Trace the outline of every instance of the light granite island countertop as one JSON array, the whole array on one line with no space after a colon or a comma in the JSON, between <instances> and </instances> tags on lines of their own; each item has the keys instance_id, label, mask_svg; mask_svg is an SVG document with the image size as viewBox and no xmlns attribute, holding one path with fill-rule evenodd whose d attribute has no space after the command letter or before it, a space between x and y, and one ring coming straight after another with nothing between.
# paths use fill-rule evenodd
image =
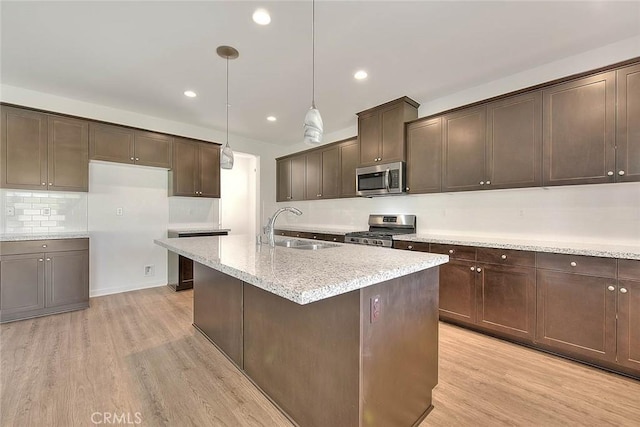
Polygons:
<instances>
[{"instance_id":1,"label":"light granite island countertop","mask_svg":"<svg viewBox=\"0 0 640 427\"><path fill-rule=\"evenodd\" d=\"M372 426L405 427L419 424L432 410L432 391L438 381L438 314L439 266L447 262L449 256L351 244L321 243L331 246L323 249L307 250L278 246L256 245L254 236L197 237L155 240L157 244L193 260L193 325L259 387L296 426ZM313 240L306 240L310 244L319 244ZM275 240L305 240L279 238Z\"/></svg>"},{"instance_id":2,"label":"light granite island countertop","mask_svg":"<svg viewBox=\"0 0 640 427\"><path fill-rule=\"evenodd\" d=\"M239 235L220 237L198 237L174 239L157 239L155 243L181 255L279 296L300 304L306 304L345 293L378 283L437 266L448 262L448 256L444 255L398 251L390 248L381 248L361 245L330 243L336 247L315 250L303 250L278 246L271 248L267 245L256 245L254 236ZM276 237L276 241L290 239ZM309 239L309 243L318 243Z\"/></svg>"}]
</instances>

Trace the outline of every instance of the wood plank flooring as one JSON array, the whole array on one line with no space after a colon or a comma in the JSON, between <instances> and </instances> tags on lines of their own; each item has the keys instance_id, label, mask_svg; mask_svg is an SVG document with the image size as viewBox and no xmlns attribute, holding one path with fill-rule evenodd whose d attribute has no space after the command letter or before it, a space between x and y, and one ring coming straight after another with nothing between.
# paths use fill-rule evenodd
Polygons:
<instances>
[{"instance_id":1,"label":"wood plank flooring","mask_svg":"<svg viewBox=\"0 0 640 427\"><path fill-rule=\"evenodd\" d=\"M116 415L122 425L140 419L143 426L291 426L289 422L253 385L192 326L192 291L174 293L167 286L91 299L91 309L0 325L0 426L86 426ZM493 426L506 425L529 426L640 426L640 382L602 371L445 324L440 325L440 380L434 392L435 408L420 426Z\"/></svg>"}]
</instances>

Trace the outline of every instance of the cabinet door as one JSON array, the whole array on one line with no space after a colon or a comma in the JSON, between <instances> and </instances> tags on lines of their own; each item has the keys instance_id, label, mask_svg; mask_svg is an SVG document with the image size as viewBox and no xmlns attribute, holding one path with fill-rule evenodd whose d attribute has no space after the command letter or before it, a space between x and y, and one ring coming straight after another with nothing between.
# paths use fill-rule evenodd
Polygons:
<instances>
[{"instance_id":1,"label":"cabinet door","mask_svg":"<svg viewBox=\"0 0 640 427\"><path fill-rule=\"evenodd\" d=\"M88 133L89 124L85 121L55 116L48 116L48 189L52 190L75 191L88 191L88 164L89 160Z\"/></svg>"},{"instance_id":2,"label":"cabinet door","mask_svg":"<svg viewBox=\"0 0 640 427\"><path fill-rule=\"evenodd\" d=\"M534 337L536 313L535 272L535 268L505 266L488 264L479 264L476 270L478 276L477 297L477 323L484 328L533 341Z\"/></svg>"},{"instance_id":3,"label":"cabinet door","mask_svg":"<svg viewBox=\"0 0 640 427\"><path fill-rule=\"evenodd\" d=\"M89 268L88 251L69 251L67 252L59 252L45 253L45 265L46 271L45 275L46 303L46 307L54 307L87 302L89 298Z\"/></svg>"},{"instance_id":4,"label":"cabinet door","mask_svg":"<svg viewBox=\"0 0 640 427\"><path fill-rule=\"evenodd\" d=\"M1 321L19 317L15 315L20 313L44 308L45 304L44 254L11 255L0 257L0 307L2 315Z\"/></svg>"},{"instance_id":5,"label":"cabinet door","mask_svg":"<svg viewBox=\"0 0 640 427\"><path fill-rule=\"evenodd\" d=\"M369 165L376 164L380 155L380 118L378 110L358 116L358 135L360 155L359 161L360 165Z\"/></svg>"},{"instance_id":6,"label":"cabinet door","mask_svg":"<svg viewBox=\"0 0 640 427\"><path fill-rule=\"evenodd\" d=\"M171 166L171 149L172 137L165 135L151 132L139 131L135 132L134 150L135 162L140 165L167 168L168 170Z\"/></svg>"},{"instance_id":7,"label":"cabinet door","mask_svg":"<svg viewBox=\"0 0 640 427\"><path fill-rule=\"evenodd\" d=\"M382 162L386 162L405 161L404 119L404 105L401 103L380 110L380 157Z\"/></svg>"},{"instance_id":8,"label":"cabinet door","mask_svg":"<svg viewBox=\"0 0 640 427\"><path fill-rule=\"evenodd\" d=\"M321 189L321 179L322 181L321 172L321 164L322 156L320 151L313 151L306 154L305 159L305 200L314 200L319 198L322 196Z\"/></svg>"},{"instance_id":9,"label":"cabinet door","mask_svg":"<svg viewBox=\"0 0 640 427\"><path fill-rule=\"evenodd\" d=\"M200 182L199 187L200 191L199 195L203 197L216 198L220 198L220 149L218 145L207 143L199 143L199 172Z\"/></svg>"},{"instance_id":10,"label":"cabinet door","mask_svg":"<svg viewBox=\"0 0 640 427\"><path fill-rule=\"evenodd\" d=\"M286 159L277 160L276 164L277 174L276 197L277 202L287 201L291 199L291 159L288 158Z\"/></svg>"},{"instance_id":11,"label":"cabinet door","mask_svg":"<svg viewBox=\"0 0 640 427\"><path fill-rule=\"evenodd\" d=\"M2 121L0 153L1 179L0 185L4 188L27 189L47 189L47 177L47 116L37 112L1 106Z\"/></svg>"},{"instance_id":12,"label":"cabinet door","mask_svg":"<svg viewBox=\"0 0 640 427\"><path fill-rule=\"evenodd\" d=\"M108 125L104 124L90 123L89 128L89 151L90 159L126 163L134 163L134 130L117 126Z\"/></svg>"},{"instance_id":13,"label":"cabinet door","mask_svg":"<svg viewBox=\"0 0 640 427\"><path fill-rule=\"evenodd\" d=\"M170 189L171 195L178 196L189 196L193 197L197 196L196 183L196 175L198 172L198 146L196 142L183 139L175 139L173 146L173 151L172 170L170 174Z\"/></svg>"},{"instance_id":14,"label":"cabinet door","mask_svg":"<svg viewBox=\"0 0 640 427\"><path fill-rule=\"evenodd\" d=\"M616 292L608 290L615 282L611 279L537 269L537 318L536 341L570 354L608 361L615 361L616 355Z\"/></svg>"},{"instance_id":15,"label":"cabinet door","mask_svg":"<svg viewBox=\"0 0 640 427\"><path fill-rule=\"evenodd\" d=\"M640 65L635 65L617 71L617 112L616 167L615 174L617 181L640 181L640 118L640 74Z\"/></svg>"},{"instance_id":16,"label":"cabinet door","mask_svg":"<svg viewBox=\"0 0 640 427\"><path fill-rule=\"evenodd\" d=\"M305 170L306 166L306 156L302 155L291 158L291 200L299 201L305 199L305 176L306 174Z\"/></svg>"},{"instance_id":17,"label":"cabinet door","mask_svg":"<svg viewBox=\"0 0 640 427\"><path fill-rule=\"evenodd\" d=\"M450 260L450 262L440 266L439 314L441 319L450 320L471 324L476 323L476 300L475 283L476 277L475 266L475 262L456 260Z\"/></svg>"},{"instance_id":18,"label":"cabinet door","mask_svg":"<svg viewBox=\"0 0 640 427\"><path fill-rule=\"evenodd\" d=\"M346 142L340 145L340 162L341 176L340 197L356 197L356 168L358 167L359 159L359 147L357 139Z\"/></svg>"},{"instance_id":19,"label":"cabinet door","mask_svg":"<svg viewBox=\"0 0 640 427\"><path fill-rule=\"evenodd\" d=\"M426 193L439 192L441 188L442 141L442 118L437 118L427 121L413 122L407 126L407 183L408 191L412 193Z\"/></svg>"},{"instance_id":20,"label":"cabinet door","mask_svg":"<svg viewBox=\"0 0 640 427\"><path fill-rule=\"evenodd\" d=\"M482 106L478 108L467 109L444 116L443 121L444 152L443 155L444 163L442 191L461 191L483 189L485 180L486 107Z\"/></svg>"},{"instance_id":21,"label":"cabinet door","mask_svg":"<svg viewBox=\"0 0 640 427\"><path fill-rule=\"evenodd\" d=\"M557 185L599 183L613 182L615 167L615 70L597 75L558 85L543 91L543 110L544 118L543 139L544 143L543 182L544 186Z\"/></svg>"},{"instance_id":22,"label":"cabinet door","mask_svg":"<svg viewBox=\"0 0 640 427\"><path fill-rule=\"evenodd\" d=\"M536 91L489 104L487 108L487 133L486 174L485 187L490 188L521 188L541 185L542 161L542 91Z\"/></svg>"},{"instance_id":23,"label":"cabinet door","mask_svg":"<svg viewBox=\"0 0 640 427\"><path fill-rule=\"evenodd\" d=\"M640 281L626 280L619 280L617 289L618 297L618 329L617 333L618 357L618 363L623 365L640 371Z\"/></svg>"},{"instance_id":24,"label":"cabinet door","mask_svg":"<svg viewBox=\"0 0 640 427\"><path fill-rule=\"evenodd\" d=\"M325 199L338 198L340 194L341 176L340 151L339 146L335 146L321 151L321 198Z\"/></svg>"}]
</instances>

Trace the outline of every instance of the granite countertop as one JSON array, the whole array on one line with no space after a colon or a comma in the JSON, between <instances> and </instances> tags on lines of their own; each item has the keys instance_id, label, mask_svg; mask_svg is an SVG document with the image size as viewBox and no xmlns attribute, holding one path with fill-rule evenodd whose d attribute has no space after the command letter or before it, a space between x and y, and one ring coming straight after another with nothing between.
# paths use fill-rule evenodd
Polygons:
<instances>
[{"instance_id":1,"label":"granite countertop","mask_svg":"<svg viewBox=\"0 0 640 427\"><path fill-rule=\"evenodd\" d=\"M449 256L443 255L402 251L387 248L371 247L360 245L330 243L336 247L317 250L307 250L287 248L278 246L271 248L267 245L256 245L255 236L237 235L238 236L159 239L154 243L186 257L279 296L300 304L307 304L446 263ZM287 240L287 238L276 238L276 240ZM310 243L319 243L309 239Z\"/></svg>"},{"instance_id":2,"label":"granite countertop","mask_svg":"<svg viewBox=\"0 0 640 427\"><path fill-rule=\"evenodd\" d=\"M34 234L30 235L20 234L8 234L0 235L0 242L19 241L42 240L74 239L77 238L90 238L89 232L67 232L65 233Z\"/></svg>"},{"instance_id":3,"label":"granite countertop","mask_svg":"<svg viewBox=\"0 0 640 427\"><path fill-rule=\"evenodd\" d=\"M476 237L416 234L395 235L393 240L447 244L481 247L555 253L626 259L640 260L640 245L626 245L574 242L565 242L523 239L492 237Z\"/></svg>"},{"instance_id":4,"label":"granite countertop","mask_svg":"<svg viewBox=\"0 0 640 427\"><path fill-rule=\"evenodd\" d=\"M360 227L342 227L336 226L330 227L319 225L297 225L276 225L275 228L279 230L294 231L317 233L331 234L340 235L344 235L351 232L356 232L368 230L368 226Z\"/></svg>"},{"instance_id":5,"label":"granite countertop","mask_svg":"<svg viewBox=\"0 0 640 427\"><path fill-rule=\"evenodd\" d=\"M168 229L168 232L181 233L197 233L218 232L230 232L231 230L227 228L221 228L213 226L207 227L202 226L200 227L184 227L174 228Z\"/></svg>"}]
</instances>

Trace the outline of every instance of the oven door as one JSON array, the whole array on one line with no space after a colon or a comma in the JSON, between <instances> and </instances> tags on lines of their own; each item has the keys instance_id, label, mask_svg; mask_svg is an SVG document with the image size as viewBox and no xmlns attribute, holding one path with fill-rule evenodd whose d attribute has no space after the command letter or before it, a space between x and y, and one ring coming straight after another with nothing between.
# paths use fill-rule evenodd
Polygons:
<instances>
[{"instance_id":1,"label":"oven door","mask_svg":"<svg viewBox=\"0 0 640 427\"><path fill-rule=\"evenodd\" d=\"M389 195L400 194L404 193L405 188L404 184L405 178L405 167L403 162L392 163L365 167L356 169L356 188L358 196L363 196L368 197Z\"/></svg>"}]
</instances>

